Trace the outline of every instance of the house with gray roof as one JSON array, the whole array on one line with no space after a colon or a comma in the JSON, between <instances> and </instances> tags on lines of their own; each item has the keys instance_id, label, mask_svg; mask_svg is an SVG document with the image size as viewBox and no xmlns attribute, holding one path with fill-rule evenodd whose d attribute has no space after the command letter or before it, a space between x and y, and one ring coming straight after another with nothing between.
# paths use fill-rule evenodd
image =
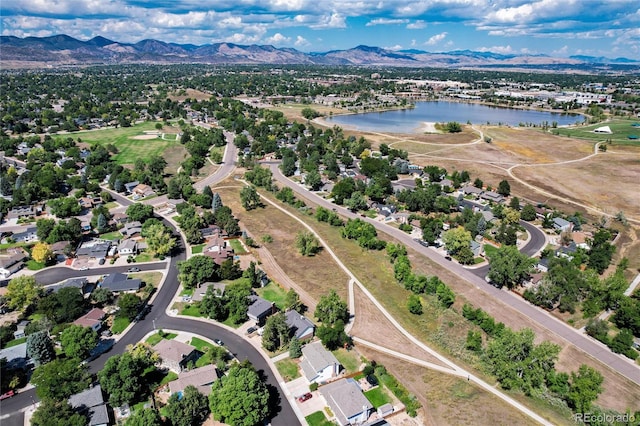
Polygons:
<instances>
[{"instance_id":1,"label":"house with gray roof","mask_svg":"<svg viewBox=\"0 0 640 426\"><path fill-rule=\"evenodd\" d=\"M249 295L250 304L247 311L248 318L252 320L258 324L262 324L267 317L275 313L277 310L274 303L266 300L258 296L254 295Z\"/></svg>"},{"instance_id":2,"label":"house with gray roof","mask_svg":"<svg viewBox=\"0 0 640 426\"><path fill-rule=\"evenodd\" d=\"M106 288L114 292L134 292L140 289L141 285L141 279L128 279L128 274L118 273L112 273L103 278L99 285L102 288Z\"/></svg>"},{"instance_id":3,"label":"house with gray roof","mask_svg":"<svg viewBox=\"0 0 640 426\"><path fill-rule=\"evenodd\" d=\"M483 192L483 190L474 186L468 185L469 186L462 187L460 190L461 193L465 195L472 195L476 197L479 197Z\"/></svg>"},{"instance_id":4,"label":"house with gray roof","mask_svg":"<svg viewBox=\"0 0 640 426\"><path fill-rule=\"evenodd\" d=\"M572 223L564 219L559 217L555 217L554 219L553 217L553 226L556 231L564 232L568 232L571 231L572 225Z\"/></svg>"},{"instance_id":5,"label":"house with gray roof","mask_svg":"<svg viewBox=\"0 0 640 426\"><path fill-rule=\"evenodd\" d=\"M493 191L486 191L480 195L480 198L484 200L496 203L501 203L504 201L504 197L501 195Z\"/></svg>"},{"instance_id":6,"label":"house with gray roof","mask_svg":"<svg viewBox=\"0 0 640 426\"><path fill-rule=\"evenodd\" d=\"M122 240L118 246L118 253L121 255L133 255L137 254L138 250L138 246L137 241L136 241L132 239L124 239L126 240Z\"/></svg>"},{"instance_id":7,"label":"house with gray roof","mask_svg":"<svg viewBox=\"0 0 640 426\"><path fill-rule=\"evenodd\" d=\"M11 238L17 243L37 241L38 240L37 231L37 226L30 226L19 232L14 233Z\"/></svg>"},{"instance_id":8,"label":"house with gray roof","mask_svg":"<svg viewBox=\"0 0 640 426\"><path fill-rule=\"evenodd\" d=\"M0 359L5 358L7 362L6 367L10 370L17 369L21 369L26 367L32 363L31 359L27 356L26 343L27 342L14 346L6 348L0 350Z\"/></svg>"},{"instance_id":9,"label":"house with gray roof","mask_svg":"<svg viewBox=\"0 0 640 426\"><path fill-rule=\"evenodd\" d=\"M325 349L320 340L306 345L302 348L303 357L300 365L306 378L310 382L317 382L315 383L325 382L339 374L341 365L332 353Z\"/></svg>"},{"instance_id":10,"label":"house with gray roof","mask_svg":"<svg viewBox=\"0 0 640 426\"><path fill-rule=\"evenodd\" d=\"M285 313L285 321L294 336L300 340L305 340L310 339L314 336L315 326L310 320L303 315L294 310L290 310Z\"/></svg>"},{"instance_id":11,"label":"house with gray roof","mask_svg":"<svg viewBox=\"0 0 640 426\"><path fill-rule=\"evenodd\" d=\"M69 404L78 412L86 415L89 419L88 426L107 426L111 424L109 414L102 390L99 384L69 397Z\"/></svg>"},{"instance_id":12,"label":"house with gray roof","mask_svg":"<svg viewBox=\"0 0 640 426\"><path fill-rule=\"evenodd\" d=\"M190 370L181 372L176 380L169 382L169 389L171 394L182 392L188 386L194 386L198 391L204 395L208 395L211 391L212 385L219 377L218 372L215 365L209 363L208 365Z\"/></svg>"},{"instance_id":13,"label":"house with gray roof","mask_svg":"<svg viewBox=\"0 0 640 426\"><path fill-rule=\"evenodd\" d=\"M192 295L192 301L201 301L207 292L209 287L212 287L215 294L221 297L223 296L226 288L226 284L219 282L208 282L203 284L199 287L195 289Z\"/></svg>"},{"instance_id":14,"label":"house with gray roof","mask_svg":"<svg viewBox=\"0 0 640 426\"><path fill-rule=\"evenodd\" d=\"M81 244L79 248L76 251L76 256L79 257L93 258L97 259L106 258L108 254L111 247L111 241L103 240L92 240Z\"/></svg>"},{"instance_id":15,"label":"house with gray roof","mask_svg":"<svg viewBox=\"0 0 640 426\"><path fill-rule=\"evenodd\" d=\"M130 222L126 222L124 226L120 231L122 235L130 237L135 235L139 235L141 233L142 229L142 224L138 221L134 221Z\"/></svg>"},{"instance_id":16,"label":"house with gray roof","mask_svg":"<svg viewBox=\"0 0 640 426\"><path fill-rule=\"evenodd\" d=\"M179 373L188 367L186 366L191 362L195 363L203 354L203 353L192 346L176 340L171 340L163 339L153 347L161 359L161 368L165 368L173 371Z\"/></svg>"},{"instance_id":17,"label":"house with gray roof","mask_svg":"<svg viewBox=\"0 0 640 426\"><path fill-rule=\"evenodd\" d=\"M52 291L57 292L61 289L71 287L77 288L84 294L90 293L92 287L89 283L86 277L78 277L76 278L70 278L58 284L48 287L48 288L54 290Z\"/></svg>"},{"instance_id":18,"label":"house with gray roof","mask_svg":"<svg viewBox=\"0 0 640 426\"><path fill-rule=\"evenodd\" d=\"M321 387L319 390L321 394L325 399L331 410L334 413L337 424L344 426L366 423L374 408L362 392L356 381L350 378L348 379L341 379Z\"/></svg>"}]
</instances>

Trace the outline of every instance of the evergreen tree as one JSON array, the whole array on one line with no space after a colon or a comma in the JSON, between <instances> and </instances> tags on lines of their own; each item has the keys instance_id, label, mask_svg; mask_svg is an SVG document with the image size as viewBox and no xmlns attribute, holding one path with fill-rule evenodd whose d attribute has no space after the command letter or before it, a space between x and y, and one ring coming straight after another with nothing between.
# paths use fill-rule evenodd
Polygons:
<instances>
[{"instance_id":1,"label":"evergreen tree","mask_svg":"<svg viewBox=\"0 0 640 426\"><path fill-rule=\"evenodd\" d=\"M27 337L26 346L27 355L33 360L36 366L45 364L55 359L55 351L53 343L46 330L31 334Z\"/></svg>"}]
</instances>

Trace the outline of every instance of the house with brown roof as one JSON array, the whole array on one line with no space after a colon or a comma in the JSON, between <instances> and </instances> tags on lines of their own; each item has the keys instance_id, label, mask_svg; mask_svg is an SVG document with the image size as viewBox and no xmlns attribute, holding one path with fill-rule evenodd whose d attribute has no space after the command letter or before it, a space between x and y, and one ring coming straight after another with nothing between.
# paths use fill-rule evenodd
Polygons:
<instances>
[{"instance_id":1,"label":"house with brown roof","mask_svg":"<svg viewBox=\"0 0 640 426\"><path fill-rule=\"evenodd\" d=\"M192 346L179 341L163 339L153 347L161 359L161 368L165 368L178 373L186 369L187 365L191 362L195 363L203 354L203 353Z\"/></svg>"},{"instance_id":2,"label":"house with brown roof","mask_svg":"<svg viewBox=\"0 0 640 426\"><path fill-rule=\"evenodd\" d=\"M201 394L208 395L211 391L212 385L219 377L217 369L215 365L210 364L205 366L182 372L178 375L178 379L173 381L169 382L169 389L171 394L183 392L187 386L194 386Z\"/></svg>"},{"instance_id":3,"label":"house with brown roof","mask_svg":"<svg viewBox=\"0 0 640 426\"><path fill-rule=\"evenodd\" d=\"M218 237L210 240L207 244L203 249L202 254L209 257L213 259L216 264L220 265L228 259L233 258L233 248L222 238Z\"/></svg>"},{"instance_id":4,"label":"house with brown roof","mask_svg":"<svg viewBox=\"0 0 640 426\"><path fill-rule=\"evenodd\" d=\"M92 329L97 332L101 329L105 317L105 313L102 309L94 308L73 322L74 325L78 325L84 327L88 327Z\"/></svg>"},{"instance_id":5,"label":"house with brown roof","mask_svg":"<svg viewBox=\"0 0 640 426\"><path fill-rule=\"evenodd\" d=\"M139 184L131 191L134 197L134 199L137 198L142 198L147 197L153 195L155 195L155 191L148 185L144 184Z\"/></svg>"}]
</instances>

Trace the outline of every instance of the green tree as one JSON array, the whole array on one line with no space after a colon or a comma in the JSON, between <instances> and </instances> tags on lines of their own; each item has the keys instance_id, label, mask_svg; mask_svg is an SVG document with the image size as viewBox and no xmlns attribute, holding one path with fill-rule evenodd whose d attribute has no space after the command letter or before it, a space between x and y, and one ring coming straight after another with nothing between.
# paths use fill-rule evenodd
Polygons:
<instances>
[{"instance_id":1,"label":"green tree","mask_svg":"<svg viewBox=\"0 0 640 426\"><path fill-rule=\"evenodd\" d=\"M301 114L305 119L310 120L320 116L319 112L311 108L307 107L306 107L301 110Z\"/></svg>"},{"instance_id":2,"label":"green tree","mask_svg":"<svg viewBox=\"0 0 640 426\"><path fill-rule=\"evenodd\" d=\"M511 190L509 182L506 180L502 180L499 184L497 188L497 192L501 195L506 197L510 195L510 190Z\"/></svg>"},{"instance_id":3,"label":"green tree","mask_svg":"<svg viewBox=\"0 0 640 426\"><path fill-rule=\"evenodd\" d=\"M346 302L342 300L335 290L331 290L330 294L321 296L320 300L316 306L315 317L320 321L326 324L333 324L339 320L346 322L349 320L349 313Z\"/></svg>"},{"instance_id":4,"label":"green tree","mask_svg":"<svg viewBox=\"0 0 640 426\"><path fill-rule=\"evenodd\" d=\"M125 422L125 426L162 426L162 421L160 415L158 411L152 408L143 408L135 411L133 413Z\"/></svg>"},{"instance_id":5,"label":"green tree","mask_svg":"<svg viewBox=\"0 0 640 426\"><path fill-rule=\"evenodd\" d=\"M227 298L220 294L211 286L207 290L200 304L200 312L205 315L217 321L222 321L226 320L229 314L227 306Z\"/></svg>"},{"instance_id":6,"label":"green tree","mask_svg":"<svg viewBox=\"0 0 640 426\"><path fill-rule=\"evenodd\" d=\"M499 248L488 256L490 270L489 268L488 278L499 287L506 286L511 289L520 285L530 276L535 260L527 255L519 252L517 248L513 246L504 246Z\"/></svg>"},{"instance_id":7,"label":"green tree","mask_svg":"<svg viewBox=\"0 0 640 426\"><path fill-rule=\"evenodd\" d=\"M36 366L48 363L54 359L55 359L55 351L53 343L51 339L46 331L40 331L27 336L26 347L27 356L31 358Z\"/></svg>"},{"instance_id":8,"label":"green tree","mask_svg":"<svg viewBox=\"0 0 640 426\"><path fill-rule=\"evenodd\" d=\"M301 255L306 256L312 256L316 254L320 248L319 244L317 239L313 233L309 231L299 231L296 236L295 243Z\"/></svg>"},{"instance_id":9,"label":"green tree","mask_svg":"<svg viewBox=\"0 0 640 426\"><path fill-rule=\"evenodd\" d=\"M149 218L153 217L153 206L141 203L133 203L126 208L126 213L130 221L138 221L143 223Z\"/></svg>"},{"instance_id":10,"label":"green tree","mask_svg":"<svg viewBox=\"0 0 640 426\"><path fill-rule=\"evenodd\" d=\"M537 216L536 213L535 207L531 204L528 203L522 208L521 213L521 219L527 221L531 221L535 220Z\"/></svg>"},{"instance_id":11,"label":"green tree","mask_svg":"<svg viewBox=\"0 0 640 426\"><path fill-rule=\"evenodd\" d=\"M408 299L407 303L407 307L410 313L414 314L415 315L420 315L423 313L423 309L421 301L419 296L414 294L411 294Z\"/></svg>"},{"instance_id":12,"label":"green tree","mask_svg":"<svg viewBox=\"0 0 640 426\"><path fill-rule=\"evenodd\" d=\"M254 186L246 186L241 189L240 193L240 197L242 205L245 210L251 210L261 206L261 201L256 189Z\"/></svg>"},{"instance_id":13,"label":"green tree","mask_svg":"<svg viewBox=\"0 0 640 426\"><path fill-rule=\"evenodd\" d=\"M455 294L447 285L441 282L437 286L436 291L436 295L439 301L444 307L449 308L455 301Z\"/></svg>"},{"instance_id":14,"label":"green tree","mask_svg":"<svg viewBox=\"0 0 640 426\"><path fill-rule=\"evenodd\" d=\"M214 382L209 398L210 408L216 420L223 422L232 426L253 426L264 420L269 414L269 392L265 384L250 364L242 363L235 365L229 370L229 374Z\"/></svg>"},{"instance_id":15,"label":"green tree","mask_svg":"<svg viewBox=\"0 0 640 426\"><path fill-rule=\"evenodd\" d=\"M58 359L42 365L38 366L34 371L31 378L31 382L36 388L36 393L38 397L44 400L48 400L61 401L89 386L90 380L87 370L87 366L79 365L79 359Z\"/></svg>"},{"instance_id":16,"label":"green tree","mask_svg":"<svg viewBox=\"0 0 640 426\"><path fill-rule=\"evenodd\" d=\"M337 204L342 205L345 199L348 199L356 189L355 181L351 178L344 178L339 181L332 189L332 196Z\"/></svg>"},{"instance_id":17,"label":"green tree","mask_svg":"<svg viewBox=\"0 0 640 426\"><path fill-rule=\"evenodd\" d=\"M583 413L588 412L591 408L592 402L596 400L598 396L602 391L603 376L595 369L586 365L581 365L577 373L572 371L570 381L569 390L567 397L570 406L578 412Z\"/></svg>"},{"instance_id":18,"label":"green tree","mask_svg":"<svg viewBox=\"0 0 640 426\"><path fill-rule=\"evenodd\" d=\"M165 256L171 253L177 243L176 239L170 229L161 223L153 223L144 229L144 235L149 251L159 256Z\"/></svg>"},{"instance_id":19,"label":"green tree","mask_svg":"<svg viewBox=\"0 0 640 426\"><path fill-rule=\"evenodd\" d=\"M294 359L299 358L302 356L302 346L300 340L295 336L293 336L290 341L289 344L289 356Z\"/></svg>"},{"instance_id":20,"label":"green tree","mask_svg":"<svg viewBox=\"0 0 640 426\"><path fill-rule=\"evenodd\" d=\"M89 327L84 327L77 325L72 325L61 332L60 342L65 355L70 358L74 358L82 360L88 357L91 350L95 347L98 342L98 336L96 332Z\"/></svg>"},{"instance_id":21,"label":"green tree","mask_svg":"<svg viewBox=\"0 0 640 426\"><path fill-rule=\"evenodd\" d=\"M95 303L100 306L104 306L111 303L115 299L113 292L106 288L101 287L94 290L91 294L91 300Z\"/></svg>"},{"instance_id":22,"label":"green tree","mask_svg":"<svg viewBox=\"0 0 640 426\"><path fill-rule=\"evenodd\" d=\"M185 388L182 395L174 393L169 399L166 408L166 416L171 422L172 426L199 426L205 421L209 414L209 409L207 397L201 394L195 387L190 385Z\"/></svg>"},{"instance_id":23,"label":"green tree","mask_svg":"<svg viewBox=\"0 0 640 426\"><path fill-rule=\"evenodd\" d=\"M31 426L85 426L89 424L88 418L80 413L76 413L67 401L57 401L49 399L45 399L40 404L31 418Z\"/></svg>"},{"instance_id":24,"label":"green tree","mask_svg":"<svg viewBox=\"0 0 640 426\"><path fill-rule=\"evenodd\" d=\"M269 317L266 321L263 331L262 342L263 347L267 350L273 352L287 345L290 339L290 331L285 319L284 313L279 313Z\"/></svg>"},{"instance_id":25,"label":"green tree","mask_svg":"<svg viewBox=\"0 0 640 426\"><path fill-rule=\"evenodd\" d=\"M131 403L137 401L141 396L147 392L148 386L144 378L145 370L153 365L153 360L143 357L136 357L127 351L122 354L110 357L105 364L104 368L98 373L98 377L103 390L109 395L109 401L111 405L116 407L126 403Z\"/></svg>"},{"instance_id":26,"label":"green tree","mask_svg":"<svg viewBox=\"0 0 640 426\"><path fill-rule=\"evenodd\" d=\"M142 299L135 294L126 293L119 296L117 304L119 309L116 316L126 318L131 321L135 318L142 303Z\"/></svg>"},{"instance_id":27,"label":"green tree","mask_svg":"<svg viewBox=\"0 0 640 426\"><path fill-rule=\"evenodd\" d=\"M305 183L311 190L316 191L321 187L322 181L321 177L318 171L317 170L313 170L309 172L305 175L304 183Z\"/></svg>"},{"instance_id":28,"label":"green tree","mask_svg":"<svg viewBox=\"0 0 640 426\"><path fill-rule=\"evenodd\" d=\"M300 313L304 312L306 307L302 303L298 294L293 288L288 290L285 299L285 305L287 310L294 310Z\"/></svg>"},{"instance_id":29,"label":"green tree","mask_svg":"<svg viewBox=\"0 0 640 426\"><path fill-rule=\"evenodd\" d=\"M188 289L194 288L198 286L212 278L216 272L217 268L216 264L210 257L201 255L191 257L187 260L178 263L178 278L184 287Z\"/></svg>"},{"instance_id":30,"label":"green tree","mask_svg":"<svg viewBox=\"0 0 640 426\"><path fill-rule=\"evenodd\" d=\"M72 287L61 288L57 293L48 296L54 296L57 301L57 308L54 315L55 321L59 323L69 322L74 320L83 314L86 304L82 291L78 288Z\"/></svg>"},{"instance_id":31,"label":"green tree","mask_svg":"<svg viewBox=\"0 0 640 426\"><path fill-rule=\"evenodd\" d=\"M351 194L351 197L345 200L346 207L355 212L361 210L366 209L367 206L366 199L360 191L356 191Z\"/></svg>"},{"instance_id":32,"label":"green tree","mask_svg":"<svg viewBox=\"0 0 640 426\"><path fill-rule=\"evenodd\" d=\"M446 131L449 133L458 133L462 131L461 125L457 122L453 121L455 122L448 122L445 127Z\"/></svg>"},{"instance_id":33,"label":"green tree","mask_svg":"<svg viewBox=\"0 0 640 426\"><path fill-rule=\"evenodd\" d=\"M213 194L212 199L211 209L213 213L215 213L217 209L218 209L223 206L221 198L219 194L217 192Z\"/></svg>"},{"instance_id":34,"label":"green tree","mask_svg":"<svg viewBox=\"0 0 640 426\"><path fill-rule=\"evenodd\" d=\"M43 294L43 290L42 286L38 284L33 276L20 276L10 280L4 297L8 306L12 309L16 309L21 310L31 305Z\"/></svg>"},{"instance_id":35,"label":"green tree","mask_svg":"<svg viewBox=\"0 0 640 426\"><path fill-rule=\"evenodd\" d=\"M445 247L450 254L455 256L463 247L469 247L472 239L471 233L462 227L456 227L458 228L453 228L443 233L442 237Z\"/></svg>"}]
</instances>

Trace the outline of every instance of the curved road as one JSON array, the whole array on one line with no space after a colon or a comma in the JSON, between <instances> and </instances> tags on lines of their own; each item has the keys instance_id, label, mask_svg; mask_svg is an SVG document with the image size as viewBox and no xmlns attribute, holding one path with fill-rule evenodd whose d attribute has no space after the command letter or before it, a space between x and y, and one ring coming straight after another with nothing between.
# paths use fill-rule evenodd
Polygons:
<instances>
[{"instance_id":1,"label":"curved road","mask_svg":"<svg viewBox=\"0 0 640 426\"><path fill-rule=\"evenodd\" d=\"M508 291L499 289L487 284L484 279L489 266L473 269L467 269L456 263L448 261L442 256L430 249L424 247L415 241L406 233L398 229L368 218L360 216L343 207L338 206L315 194L284 176L278 167L279 162L262 162L269 166L275 179L282 184L291 188L296 193L310 200L317 205L330 209L336 209L344 216L350 218L359 218L368 222L375 226L378 230L391 236L426 256L439 265L450 270L466 281L498 300L514 308L532 321L549 330L600 362L608 366L618 373L636 383L640 383L640 369L621 355L615 354L605 346L597 342L547 313ZM531 256L543 247L545 239L544 234L534 226L525 222L520 222L531 234L531 239L521 250Z\"/></svg>"},{"instance_id":2,"label":"curved road","mask_svg":"<svg viewBox=\"0 0 640 426\"><path fill-rule=\"evenodd\" d=\"M287 399L282 397L283 393L271 371L269 364L258 350L240 336L224 328L208 322L184 318L178 318L167 315L166 312L179 287L177 263L186 258L184 250L177 255L170 258L168 271L163 284L153 301L153 306L145 319L135 324L114 346L111 350L90 363L90 372L95 373L101 370L109 357L123 353L127 345L136 343L142 340L146 334L152 332L154 328L191 332L209 339L220 339L225 342L225 347L240 360L249 360L258 372L263 375L272 393L276 395L279 404L276 413L271 419L271 425L300 425L299 421ZM34 388L1 402L0 415L11 413L10 417L2 418L1 425L23 425L23 409L37 401ZM51 268L40 272L35 276L39 282L50 284L70 277L87 275L87 271L77 271L66 268ZM221 167L216 173L217 179L222 179L231 173L236 153L235 146L231 143L225 151L225 167ZM128 267L90 269L91 276L117 271L124 272ZM142 270L151 270L164 269L166 262L135 265ZM123 205L131 205L131 201L114 193L115 198ZM175 230L171 223L164 219L164 223Z\"/></svg>"}]
</instances>

